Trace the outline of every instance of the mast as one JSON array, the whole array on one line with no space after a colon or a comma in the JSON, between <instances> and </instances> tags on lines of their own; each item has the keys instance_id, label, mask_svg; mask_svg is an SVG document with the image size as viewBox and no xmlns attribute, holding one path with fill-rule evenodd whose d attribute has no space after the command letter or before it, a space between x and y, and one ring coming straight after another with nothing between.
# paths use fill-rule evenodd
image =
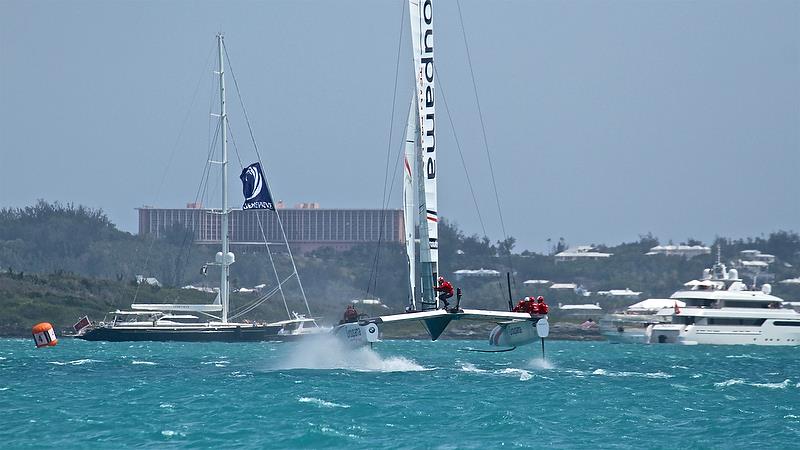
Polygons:
<instances>
[{"instance_id":1,"label":"mast","mask_svg":"<svg viewBox=\"0 0 800 450\"><path fill-rule=\"evenodd\" d=\"M409 305L412 310L416 310L416 256L415 233L417 215L415 209L415 198L417 194L415 190L415 176L418 172L417 155L417 130L416 101L412 101L408 115L404 158L403 207L407 262L409 273Z\"/></svg>"},{"instance_id":2,"label":"mast","mask_svg":"<svg viewBox=\"0 0 800 450\"><path fill-rule=\"evenodd\" d=\"M438 305L433 289L437 281L438 271L438 220L437 197L435 120L434 69L434 53L432 0L409 0L411 30L413 49L416 84L416 107L418 151L417 162L420 169L417 173L419 193L420 255L420 273L422 284L422 310L435 309Z\"/></svg>"},{"instance_id":3,"label":"mast","mask_svg":"<svg viewBox=\"0 0 800 450\"><path fill-rule=\"evenodd\" d=\"M221 158L222 179L221 241L222 245L221 253L217 255L218 262L221 266L220 297L222 308L222 323L228 323L229 299L229 288L228 283L229 271L229 267L233 262L233 256L229 251L228 201L227 194L228 181L227 178L227 166L228 162L227 149L227 121L225 91L223 45L224 36L221 32L217 36L219 59L219 72L220 108L222 159Z\"/></svg>"}]
</instances>

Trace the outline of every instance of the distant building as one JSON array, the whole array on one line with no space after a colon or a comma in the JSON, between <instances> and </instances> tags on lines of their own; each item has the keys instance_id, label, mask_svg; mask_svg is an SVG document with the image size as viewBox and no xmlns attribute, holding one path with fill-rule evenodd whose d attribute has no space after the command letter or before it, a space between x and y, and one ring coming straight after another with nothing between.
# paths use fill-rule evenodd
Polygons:
<instances>
[{"instance_id":1,"label":"distant building","mask_svg":"<svg viewBox=\"0 0 800 450\"><path fill-rule=\"evenodd\" d=\"M563 304L559 303L558 308L562 315L585 319L597 317L603 313L603 311L599 304Z\"/></svg>"},{"instance_id":2,"label":"distant building","mask_svg":"<svg viewBox=\"0 0 800 450\"><path fill-rule=\"evenodd\" d=\"M761 253L760 250L740 250L740 258L734 265L741 273L745 277L752 278L754 282L769 282L775 280L775 274L769 272L769 265L775 261L775 255Z\"/></svg>"},{"instance_id":3,"label":"distant building","mask_svg":"<svg viewBox=\"0 0 800 450\"><path fill-rule=\"evenodd\" d=\"M162 287L162 285L159 280L153 277L145 277L142 275L138 275L137 274L136 279L137 284L146 284L151 286Z\"/></svg>"},{"instance_id":4,"label":"distant building","mask_svg":"<svg viewBox=\"0 0 800 450\"><path fill-rule=\"evenodd\" d=\"M636 292L627 288L625 289L615 289L604 291L597 291L597 295L604 296L619 298L638 298L641 292Z\"/></svg>"},{"instance_id":5,"label":"distant building","mask_svg":"<svg viewBox=\"0 0 800 450\"><path fill-rule=\"evenodd\" d=\"M529 280L526 280L522 283L527 286L532 286L547 285L551 283L549 280L533 279Z\"/></svg>"},{"instance_id":6,"label":"distant building","mask_svg":"<svg viewBox=\"0 0 800 450\"><path fill-rule=\"evenodd\" d=\"M485 277L496 278L500 276L500 272L496 270L486 269L483 268L475 270L467 269L463 269L457 270L453 273L455 277L459 281L469 277Z\"/></svg>"},{"instance_id":7,"label":"distant building","mask_svg":"<svg viewBox=\"0 0 800 450\"><path fill-rule=\"evenodd\" d=\"M549 289L558 290L572 290L574 291L578 286L574 283L554 283L549 286Z\"/></svg>"},{"instance_id":8,"label":"distant building","mask_svg":"<svg viewBox=\"0 0 800 450\"><path fill-rule=\"evenodd\" d=\"M698 245L660 245L652 248L645 254L649 256L662 254L669 256L680 256L689 259L697 256L711 253L710 247Z\"/></svg>"},{"instance_id":9,"label":"distant building","mask_svg":"<svg viewBox=\"0 0 800 450\"><path fill-rule=\"evenodd\" d=\"M299 203L300 208L282 210L280 201L277 206L287 239L293 251L306 252L323 247L345 250L357 244L381 242L404 243L404 226L402 209L321 209L318 203ZM193 232L194 242L203 245L219 245L221 237L221 218L217 211L202 208L200 204L193 203L182 209L161 209L150 207L137 208L139 216L139 234L161 236L165 230L180 224ZM264 246L264 241L272 243L284 243L276 212L268 210L253 210L245 211L234 209L229 216L229 238L232 246Z\"/></svg>"},{"instance_id":10,"label":"distant building","mask_svg":"<svg viewBox=\"0 0 800 450\"><path fill-rule=\"evenodd\" d=\"M761 261L770 264L774 262L776 257L774 255L762 253L758 250L744 250L740 252L740 257L744 260L757 261Z\"/></svg>"},{"instance_id":11,"label":"distant building","mask_svg":"<svg viewBox=\"0 0 800 450\"><path fill-rule=\"evenodd\" d=\"M579 246L577 247L570 248L555 255L555 262L562 262L584 260L599 260L608 258L614 254L609 253L597 252L590 246Z\"/></svg>"}]
</instances>

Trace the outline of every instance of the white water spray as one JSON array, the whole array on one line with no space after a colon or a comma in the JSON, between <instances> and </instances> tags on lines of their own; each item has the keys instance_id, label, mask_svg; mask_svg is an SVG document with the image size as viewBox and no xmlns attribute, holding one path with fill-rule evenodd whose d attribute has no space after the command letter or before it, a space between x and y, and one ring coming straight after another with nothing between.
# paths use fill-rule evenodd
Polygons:
<instances>
[{"instance_id":1,"label":"white water spray","mask_svg":"<svg viewBox=\"0 0 800 450\"><path fill-rule=\"evenodd\" d=\"M310 369L325 370L339 369L368 372L398 372L421 371L428 370L413 361L402 357L383 357L371 349L365 347L356 349L351 348L334 336L316 336L286 346L287 353L268 368L272 370Z\"/></svg>"}]
</instances>

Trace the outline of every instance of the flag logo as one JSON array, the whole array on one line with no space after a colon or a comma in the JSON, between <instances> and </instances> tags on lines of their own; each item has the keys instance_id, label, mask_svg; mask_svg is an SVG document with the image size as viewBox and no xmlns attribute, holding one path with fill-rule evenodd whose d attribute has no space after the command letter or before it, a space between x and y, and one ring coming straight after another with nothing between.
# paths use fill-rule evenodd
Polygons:
<instances>
[{"instance_id":1,"label":"flag logo","mask_svg":"<svg viewBox=\"0 0 800 450\"><path fill-rule=\"evenodd\" d=\"M78 333L83 329L89 326L90 322L87 316L82 317L77 323L73 325L73 329L74 329L76 333Z\"/></svg>"},{"instance_id":2,"label":"flag logo","mask_svg":"<svg viewBox=\"0 0 800 450\"><path fill-rule=\"evenodd\" d=\"M243 210L254 209L264 209L275 210L272 198L266 185L266 181L263 174L260 163L256 162L243 169L240 178L242 182L244 201L242 208Z\"/></svg>"}]
</instances>

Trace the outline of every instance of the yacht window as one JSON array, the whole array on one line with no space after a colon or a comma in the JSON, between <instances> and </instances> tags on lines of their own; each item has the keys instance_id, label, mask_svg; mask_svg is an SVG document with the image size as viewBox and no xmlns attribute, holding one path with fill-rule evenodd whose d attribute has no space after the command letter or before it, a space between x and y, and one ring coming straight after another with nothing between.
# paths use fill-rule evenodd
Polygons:
<instances>
[{"instance_id":1,"label":"yacht window","mask_svg":"<svg viewBox=\"0 0 800 450\"><path fill-rule=\"evenodd\" d=\"M725 307L748 308L768 308L769 303L765 302L751 301L725 301Z\"/></svg>"},{"instance_id":2,"label":"yacht window","mask_svg":"<svg viewBox=\"0 0 800 450\"><path fill-rule=\"evenodd\" d=\"M776 321L775 320L774 325L779 326L789 326L800 327L800 321Z\"/></svg>"},{"instance_id":3,"label":"yacht window","mask_svg":"<svg viewBox=\"0 0 800 450\"><path fill-rule=\"evenodd\" d=\"M715 301L711 299L686 299L684 300L687 306L698 307L710 307Z\"/></svg>"},{"instance_id":4,"label":"yacht window","mask_svg":"<svg viewBox=\"0 0 800 450\"><path fill-rule=\"evenodd\" d=\"M733 326L737 325L752 326L760 326L764 323L765 319L751 319L745 318L741 319L731 318L709 318L709 325L724 325Z\"/></svg>"},{"instance_id":5,"label":"yacht window","mask_svg":"<svg viewBox=\"0 0 800 450\"><path fill-rule=\"evenodd\" d=\"M677 324L691 325L695 323L695 317L693 316L680 316L679 315Z\"/></svg>"}]
</instances>

